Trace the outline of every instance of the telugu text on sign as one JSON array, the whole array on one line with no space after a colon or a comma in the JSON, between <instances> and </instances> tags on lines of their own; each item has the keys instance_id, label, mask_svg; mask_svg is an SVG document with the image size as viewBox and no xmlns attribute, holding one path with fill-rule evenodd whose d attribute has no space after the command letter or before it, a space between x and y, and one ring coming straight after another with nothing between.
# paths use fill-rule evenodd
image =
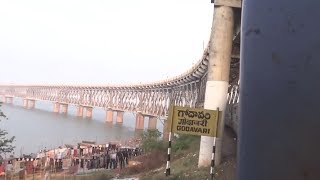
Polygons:
<instances>
[{"instance_id":1,"label":"telugu text on sign","mask_svg":"<svg viewBox=\"0 0 320 180\"><path fill-rule=\"evenodd\" d=\"M216 130L218 115L218 111L214 110L209 110L203 109L174 106L173 106L170 113L169 114L169 118L171 126L168 127L171 128L172 132L186 134L198 135L205 136L212 136L212 137L216 136Z\"/></svg>"}]
</instances>

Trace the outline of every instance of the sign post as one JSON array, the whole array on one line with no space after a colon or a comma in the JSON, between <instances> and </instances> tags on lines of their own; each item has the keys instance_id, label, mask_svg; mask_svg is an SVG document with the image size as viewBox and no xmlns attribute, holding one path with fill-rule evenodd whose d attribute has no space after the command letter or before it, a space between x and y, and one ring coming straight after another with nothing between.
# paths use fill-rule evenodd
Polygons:
<instances>
[{"instance_id":1,"label":"sign post","mask_svg":"<svg viewBox=\"0 0 320 180\"><path fill-rule=\"evenodd\" d=\"M211 164L210 170L211 180L213 180L214 172L213 174L214 162L215 153L216 147L215 149L216 143L216 141L217 131L214 137L214 141L212 149ZM218 126L219 120L219 108L217 108L216 123L216 127Z\"/></svg>"},{"instance_id":2,"label":"sign post","mask_svg":"<svg viewBox=\"0 0 320 180\"><path fill-rule=\"evenodd\" d=\"M166 172L166 176L169 176L170 174L170 161L171 157L170 159L171 153L171 147L172 131L172 119L173 121L172 117L173 117L174 106L170 105L169 110L168 117L167 121L169 121L168 126L169 132L169 136L168 151L167 157Z\"/></svg>"},{"instance_id":3,"label":"sign post","mask_svg":"<svg viewBox=\"0 0 320 180\"><path fill-rule=\"evenodd\" d=\"M170 175L170 162L172 133L187 134L191 135L206 136L216 137L217 133L217 126L219 119L219 109L215 110L209 110L201 108L194 108L174 106L170 106L169 109L168 120L167 118L168 123L169 137L168 153L166 169L166 176ZM213 178L214 155L215 151L215 142L213 148L211 160L212 160L211 165L210 173Z\"/></svg>"}]
</instances>

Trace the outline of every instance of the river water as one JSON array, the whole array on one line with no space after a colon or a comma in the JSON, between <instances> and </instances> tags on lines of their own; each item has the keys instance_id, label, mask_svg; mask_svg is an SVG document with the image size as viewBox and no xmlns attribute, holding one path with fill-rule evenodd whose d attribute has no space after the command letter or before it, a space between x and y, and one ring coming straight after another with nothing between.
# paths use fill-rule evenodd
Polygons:
<instances>
[{"instance_id":1,"label":"river water","mask_svg":"<svg viewBox=\"0 0 320 180\"><path fill-rule=\"evenodd\" d=\"M53 113L53 103L48 101L37 101L35 109L24 109L22 106L24 101L20 98L14 98L13 104L2 104L1 109L8 118L8 120L2 119L0 123L0 128L8 131L8 136L15 136L16 138L14 144L16 147L14 153L17 156L24 154L35 153L44 148L54 148L64 144L71 144L75 145L83 140L91 141L95 141L99 143L105 143L109 141L126 140L135 136L135 114L130 112L124 112L124 121L122 125L105 123L106 114L104 109L96 108L93 109L92 119L79 118L75 116L76 112L76 107L69 104L68 115ZM157 123L157 127L161 133L162 132L163 126L159 119ZM147 127L148 120L145 117L145 127Z\"/></svg>"}]
</instances>

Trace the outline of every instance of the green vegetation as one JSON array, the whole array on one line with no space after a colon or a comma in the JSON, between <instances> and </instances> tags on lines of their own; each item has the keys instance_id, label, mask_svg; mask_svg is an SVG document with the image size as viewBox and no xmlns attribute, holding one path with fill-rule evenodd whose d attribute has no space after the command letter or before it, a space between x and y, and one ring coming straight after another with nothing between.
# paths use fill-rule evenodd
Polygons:
<instances>
[{"instance_id":1,"label":"green vegetation","mask_svg":"<svg viewBox=\"0 0 320 180\"><path fill-rule=\"evenodd\" d=\"M157 129L153 130L148 130L143 132L142 137L142 143L141 147L146 153L150 152L154 150L163 151L165 151L166 147L166 146L165 142L160 139L161 135L161 131L160 133Z\"/></svg>"},{"instance_id":2,"label":"green vegetation","mask_svg":"<svg viewBox=\"0 0 320 180\"><path fill-rule=\"evenodd\" d=\"M0 129L0 154L4 153L8 153L13 151L15 147L13 145L12 147L12 142L13 142L15 138L14 136L10 138L6 137L8 133L6 130ZM0 109L0 120L3 119L8 119L2 111ZM0 108L1 106L2 102L1 104L0 102Z\"/></svg>"},{"instance_id":3,"label":"green vegetation","mask_svg":"<svg viewBox=\"0 0 320 180\"><path fill-rule=\"evenodd\" d=\"M143 132L142 137L142 147L146 153L151 152L155 150L161 151L165 151L165 153L168 146L168 142L164 141L160 138L161 136L161 131L160 133L157 129L155 130L148 130ZM174 137L172 143L172 150L173 152L177 152L188 149L192 146L193 146L195 142L199 142L200 137L199 136L187 135L179 135L178 137Z\"/></svg>"},{"instance_id":4,"label":"green vegetation","mask_svg":"<svg viewBox=\"0 0 320 180\"><path fill-rule=\"evenodd\" d=\"M181 135L173 137L172 144L172 152L171 175L167 178L164 173L165 171L165 161L156 168L147 172L140 174L141 179L149 180L150 179L189 179L206 179L209 171L205 167L203 170L197 168L198 154L200 140L200 136L186 135ZM203 172L204 176L199 176L199 172ZM167 142L165 142L166 146L167 149Z\"/></svg>"},{"instance_id":5,"label":"green vegetation","mask_svg":"<svg viewBox=\"0 0 320 180\"><path fill-rule=\"evenodd\" d=\"M189 149L193 144L194 146L196 142L199 142L200 136L187 135L181 134L183 135L179 135L179 137L175 139L172 145L172 151L175 152L180 152L178 151ZM198 144L197 146L199 146Z\"/></svg>"},{"instance_id":6,"label":"green vegetation","mask_svg":"<svg viewBox=\"0 0 320 180\"><path fill-rule=\"evenodd\" d=\"M160 168L155 170L149 171L140 175L141 180L179 180L177 179L186 180L193 180L197 179L202 180L211 179L210 172L210 167L200 168L197 167L198 159L198 154L195 152L189 152L191 153L184 154L184 156L178 159L173 161L171 165L171 175L167 177L164 175L165 167ZM226 162L219 166L214 169L214 180L235 180L236 175L235 172L236 165L235 164L235 158Z\"/></svg>"},{"instance_id":7,"label":"green vegetation","mask_svg":"<svg viewBox=\"0 0 320 180\"><path fill-rule=\"evenodd\" d=\"M181 134L174 137L172 143L172 151L171 172L170 176L166 177L164 173L165 171L165 167L166 159L159 162L157 166L152 168L142 169L138 172L138 177L143 180L162 180L168 179L172 180L179 179L187 180L202 179L211 179L210 171L210 167L198 168L198 161L200 140L200 136L185 135ZM214 168L214 180L234 180L236 176L236 160L235 156L230 156L224 160L224 162L219 166ZM234 137L228 134L223 138L231 140L234 142ZM164 148L166 149L168 144L164 141L165 146ZM226 140L225 142L226 146L228 144ZM155 151L154 149L150 154ZM166 150L163 152L166 153Z\"/></svg>"}]
</instances>

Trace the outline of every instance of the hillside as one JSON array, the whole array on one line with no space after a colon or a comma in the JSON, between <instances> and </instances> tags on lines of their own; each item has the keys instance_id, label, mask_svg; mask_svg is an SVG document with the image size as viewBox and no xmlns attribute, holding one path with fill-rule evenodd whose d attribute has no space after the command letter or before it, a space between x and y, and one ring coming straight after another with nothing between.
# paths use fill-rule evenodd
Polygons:
<instances>
[{"instance_id":1,"label":"hillside","mask_svg":"<svg viewBox=\"0 0 320 180\"><path fill-rule=\"evenodd\" d=\"M157 180L166 179L211 179L209 174L210 168L197 168L200 137L190 136L192 137L184 137L184 141L191 144L187 147L176 150L173 149L173 158L171 166L171 175L168 177L165 176L166 152L154 151L138 158L133 160L141 163L140 165L127 168L119 177L136 177L142 180L148 180L153 179ZM215 180L235 180L236 164L236 135L230 128L226 127L224 136L223 141L223 162L220 166L215 168ZM173 143L177 143L184 144L177 139Z\"/></svg>"},{"instance_id":2,"label":"hillside","mask_svg":"<svg viewBox=\"0 0 320 180\"><path fill-rule=\"evenodd\" d=\"M119 179L128 180L162 180L167 179L171 180L180 179L186 180L205 179L210 179L210 167L202 168L197 168L200 137L196 136L183 135L178 138L174 138L172 145L171 175L167 177L164 175L167 157L167 142L160 141L146 140L145 148L150 150L143 155L130 159L128 166L121 170L120 169L110 170L100 170L91 174L80 175L76 176L71 175L69 176L56 176L51 179L60 179L95 180ZM237 143L235 134L231 128L226 127L223 141L222 164L215 168L214 180L235 180L236 174L236 153Z\"/></svg>"}]
</instances>

